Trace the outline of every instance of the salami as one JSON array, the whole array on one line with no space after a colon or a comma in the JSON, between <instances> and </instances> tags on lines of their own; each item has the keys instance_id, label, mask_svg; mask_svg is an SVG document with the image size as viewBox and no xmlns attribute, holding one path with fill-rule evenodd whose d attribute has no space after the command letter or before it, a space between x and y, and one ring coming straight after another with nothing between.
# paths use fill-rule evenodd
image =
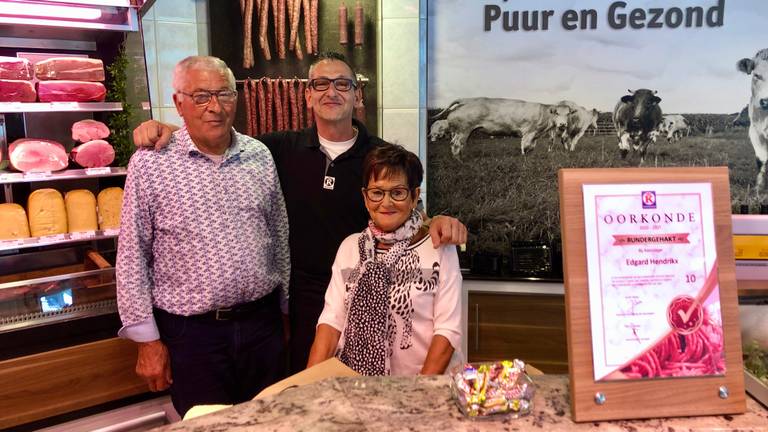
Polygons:
<instances>
[{"instance_id":1,"label":"salami","mask_svg":"<svg viewBox=\"0 0 768 432\"><path fill-rule=\"evenodd\" d=\"M311 29L312 49L312 53L316 55L318 52L318 16L319 0L310 0L310 15Z\"/></svg>"},{"instance_id":2,"label":"salami","mask_svg":"<svg viewBox=\"0 0 768 432\"><path fill-rule=\"evenodd\" d=\"M342 45L346 45L348 42L348 23L347 10L346 6L343 1L339 7L338 15L339 35L339 43Z\"/></svg>"},{"instance_id":3,"label":"salami","mask_svg":"<svg viewBox=\"0 0 768 432\"><path fill-rule=\"evenodd\" d=\"M286 58L285 24L286 4L286 0L278 0L278 18L275 24L278 29L277 39L278 49L278 56L281 60Z\"/></svg>"},{"instance_id":4,"label":"salami","mask_svg":"<svg viewBox=\"0 0 768 432\"><path fill-rule=\"evenodd\" d=\"M299 130L299 116L297 96L295 85L295 80L288 80L291 109L291 113L290 120L292 130Z\"/></svg>"},{"instance_id":5,"label":"salami","mask_svg":"<svg viewBox=\"0 0 768 432\"><path fill-rule=\"evenodd\" d=\"M355 7L354 30L354 40L355 46L362 46L364 41L364 14L362 5L359 0L358 0Z\"/></svg>"},{"instance_id":6,"label":"salami","mask_svg":"<svg viewBox=\"0 0 768 432\"><path fill-rule=\"evenodd\" d=\"M276 130L281 131L285 129L283 121L283 107L281 91L280 87L280 79L273 81L273 97L275 109L276 122Z\"/></svg>"},{"instance_id":7,"label":"salami","mask_svg":"<svg viewBox=\"0 0 768 432\"><path fill-rule=\"evenodd\" d=\"M286 79L281 80L282 89L281 94L282 94L283 110L283 119L284 129L288 130L291 128L290 113L290 101L289 86L290 80Z\"/></svg>"},{"instance_id":8,"label":"salami","mask_svg":"<svg viewBox=\"0 0 768 432\"><path fill-rule=\"evenodd\" d=\"M304 105L304 97L305 89L304 80L298 79L297 90L297 113L299 129L303 128L305 127L304 118L305 120L304 108L303 103Z\"/></svg>"},{"instance_id":9,"label":"salami","mask_svg":"<svg viewBox=\"0 0 768 432\"><path fill-rule=\"evenodd\" d=\"M267 123L269 118L269 113L267 110L267 102L268 96L265 96L264 79L263 78L255 82L257 86L257 94L259 110L259 133L262 134L270 132L270 130Z\"/></svg>"},{"instance_id":10,"label":"salami","mask_svg":"<svg viewBox=\"0 0 768 432\"><path fill-rule=\"evenodd\" d=\"M293 2L291 10L292 10L290 18L291 20L291 29L289 39L289 47L293 49L299 45L296 42L298 35L298 31L300 19L301 4L302 0L290 0Z\"/></svg>"},{"instance_id":11,"label":"salami","mask_svg":"<svg viewBox=\"0 0 768 432\"><path fill-rule=\"evenodd\" d=\"M245 107L246 117L246 133L250 136L254 136L254 133L252 120L253 108L251 104L251 98L249 85L249 81L247 78L243 83L243 91Z\"/></svg>"},{"instance_id":12,"label":"salami","mask_svg":"<svg viewBox=\"0 0 768 432\"><path fill-rule=\"evenodd\" d=\"M265 91L265 100L266 106L265 111L267 115L266 124L267 122L267 132L271 132L275 130L275 121L274 119L275 115L275 111L274 93L273 91L274 81L268 78L265 78L265 82L266 86Z\"/></svg>"},{"instance_id":13,"label":"salami","mask_svg":"<svg viewBox=\"0 0 768 432\"><path fill-rule=\"evenodd\" d=\"M268 38L268 20L269 12L270 0L260 0L259 27L259 41L261 50L264 57L267 61L271 61L271 56Z\"/></svg>"},{"instance_id":14,"label":"salami","mask_svg":"<svg viewBox=\"0 0 768 432\"><path fill-rule=\"evenodd\" d=\"M312 52L312 46L311 15L310 0L302 0L302 6L304 18L304 33L306 49L307 54Z\"/></svg>"},{"instance_id":15,"label":"salami","mask_svg":"<svg viewBox=\"0 0 768 432\"><path fill-rule=\"evenodd\" d=\"M254 5L254 2L260 0L245 0L243 16L244 34L243 59L243 68L251 68L254 64L252 38L252 21Z\"/></svg>"},{"instance_id":16,"label":"salami","mask_svg":"<svg viewBox=\"0 0 768 432\"><path fill-rule=\"evenodd\" d=\"M260 110L257 91L257 82L249 78L248 85L250 90L251 100L250 104L251 104L252 115L251 118L252 129L255 135L259 135L261 133L260 128L259 117L264 115Z\"/></svg>"}]
</instances>

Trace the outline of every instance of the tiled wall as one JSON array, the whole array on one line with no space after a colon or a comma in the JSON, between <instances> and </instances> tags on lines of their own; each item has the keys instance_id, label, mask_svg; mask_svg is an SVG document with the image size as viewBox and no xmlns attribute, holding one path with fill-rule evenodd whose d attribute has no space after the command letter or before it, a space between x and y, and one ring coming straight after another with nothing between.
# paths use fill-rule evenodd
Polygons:
<instances>
[{"instance_id":1,"label":"tiled wall","mask_svg":"<svg viewBox=\"0 0 768 432\"><path fill-rule=\"evenodd\" d=\"M207 55L209 51L208 14L208 0L157 0L142 20L142 24L153 118L165 122L181 125L182 121L177 113L172 100L172 73L174 65L182 59L190 55Z\"/></svg>"},{"instance_id":2,"label":"tiled wall","mask_svg":"<svg viewBox=\"0 0 768 432\"><path fill-rule=\"evenodd\" d=\"M419 90L419 75L424 66L420 53L420 44L421 20L426 18L420 14L420 0L380 0L379 12L380 45L377 49L379 56L379 98L380 104L378 108L380 135L386 140L400 144L415 153L420 154L419 141L420 134L419 111L424 105Z\"/></svg>"}]
</instances>

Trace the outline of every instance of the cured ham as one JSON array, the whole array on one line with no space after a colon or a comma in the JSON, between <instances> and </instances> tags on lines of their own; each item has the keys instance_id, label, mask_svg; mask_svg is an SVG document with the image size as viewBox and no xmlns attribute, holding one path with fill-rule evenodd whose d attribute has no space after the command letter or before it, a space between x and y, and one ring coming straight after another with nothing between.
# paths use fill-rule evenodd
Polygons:
<instances>
[{"instance_id":1,"label":"cured ham","mask_svg":"<svg viewBox=\"0 0 768 432\"><path fill-rule=\"evenodd\" d=\"M17 80L0 79L0 102L35 102L37 95L34 86L31 81Z\"/></svg>"},{"instance_id":2,"label":"cured ham","mask_svg":"<svg viewBox=\"0 0 768 432\"><path fill-rule=\"evenodd\" d=\"M25 58L0 56L0 79L17 80L33 80L33 68L31 62Z\"/></svg>"},{"instance_id":3,"label":"cured ham","mask_svg":"<svg viewBox=\"0 0 768 432\"><path fill-rule=\"evenodd\" d=\"M60 101L69 102L103 102L106 96L106 89L103 84L97 82L69 81L39 81L37 91L40 102L56 102Z\"/></svg>"},{"instance_id":4,"label":"cured ham","mask_svg":"<svg viewBox=\"0 0 768 432\"><path fill-rule=\"evenodd\" d=\"M110 130L106 124L93 120L88 119L75 122L72 126L72 139L81 142L85 142L107 138L110 134Z\"/></svg>"},{"instance_id":5,"label":"cured ham","mask_svg":"<svg viewBox=\"0 0 768 432\"><path fill-rule=\"evenodd\" d=\"M68 164L67 154L63 145L55 141L42 139L23 138L17 140L10 144L9 149L9 157L11 166L20 171L25 172L37 172L58 171L66 168Z\"/></svg>"},{"instance_id":6,"label":"cured ham","mask_svg":"<svg viewBox=\"0 0 768 432\"><path fill-rule=\"evenodd\" d=\"M90 168L107 167L114 161L115 155L114 149L107 141L101 140L92 140L73 148L70 154L71 159L84 168Z\"/></svg>"},{"instance_id":7,"label":"cured ham","mask_svg":"<svg viewBox=\"0 0 768 432\"><path fill-rule=\"evenodd\" d=\"M88 81L105 81L105 75L103 63L100 59L96 59L76 57L55 57L37 62L34 67L36 76L38 80L65 80Z\"/></svg>"}]
</instances>

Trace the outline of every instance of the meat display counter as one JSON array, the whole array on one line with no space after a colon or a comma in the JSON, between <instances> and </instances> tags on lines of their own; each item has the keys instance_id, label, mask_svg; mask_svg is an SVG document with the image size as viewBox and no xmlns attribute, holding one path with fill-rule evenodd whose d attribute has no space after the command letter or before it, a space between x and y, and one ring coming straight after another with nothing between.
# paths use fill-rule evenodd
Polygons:
<instances>
[{"instance_id":1,"label":"meat display counter","mask_svg":"<svg viewBox=\"0 0 768 432\"><path fill-rule=\"evenodd\" d=\"M107 91L103 101L72 100L39 102L10 100L8 95L0 95L0 205L29 217L28 233L0 239L0 396L3 408L0 412L0 429L20 426L147 392L146 386L134 373L136 344L115 338L120 325L116 304L115 262L120 227L102 223L102 213L98 214L99 224L85 229L72 229L69 207L63 214L54 213L47 221L64 218L70 226L54 233L34 233L30 203L34 194L46 189L64 197L71 191L95 197L102 191L123 187L126 174L125 155L114 162L80 169L71 161L66 169L24 169L11 163L9 142L28 138L54 141L61 144L65 155L76 145L72 125L83 120L104 122L112 134L107 139L118 154L118 135L125 142L133 127L150 116L148 87L140 20L140 7L145 2L137 0L97 0L79 1L36 0L13 2L13 8L0 8L0 57L25 58L32 63L48 58L65 57L93 59L93 63L102 62L107 73L98 79ZM115 199L118 217L120 199Z\"/></svg>"}]
</instances>

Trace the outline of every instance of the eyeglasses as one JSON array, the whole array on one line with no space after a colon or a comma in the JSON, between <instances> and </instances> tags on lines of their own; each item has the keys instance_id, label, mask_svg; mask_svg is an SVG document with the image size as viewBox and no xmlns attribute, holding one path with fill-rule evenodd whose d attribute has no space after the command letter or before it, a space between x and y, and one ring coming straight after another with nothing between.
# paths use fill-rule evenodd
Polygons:
<instances>
[{"instance_id":1,"label":"eyeglasses","mask_svg":"<svg viewBox=\"0 0 768 432\"><path fill-rule=\"evenodd\" d=\"M357 83L353 80L348 78L338 78L334 79L324 78L317 78L309 81L308 85L312 88L317 91L327 91L332 83L337 91L345 92L357 87Z\"/></svg>"},{"instance_id":2,"label":"eyeglasses","mask_svg":"<svg viewBox=\"0 0 768 432\"><path fill-rule=\"evenodd\" d=\"M386 194L389 194L390 198L394 201L398 201L398 202L406 200L409 197L410 193L409 189L404 187L398 187L391 189L387 190L376 188L372 188L368 189L364 188L363 190L367 199L373 202L379 202L383 200Z\"/></svg>"},{"instance_id":3,"label":"eyeglasses","mask_svg":"<svg viewBox=\"0 0 768 432\"><path fill-rule=\"evenodd\" d=\"M198 106L207 106L210 102L213 96L215 96L220 104L233 104L237 99L238 92L235 90L226 89L224 90L213 91L203 90L199 90L192 93L188 93L180 91L178 93L191 97L194 103Z\"/></svg>"}]
</instances>

